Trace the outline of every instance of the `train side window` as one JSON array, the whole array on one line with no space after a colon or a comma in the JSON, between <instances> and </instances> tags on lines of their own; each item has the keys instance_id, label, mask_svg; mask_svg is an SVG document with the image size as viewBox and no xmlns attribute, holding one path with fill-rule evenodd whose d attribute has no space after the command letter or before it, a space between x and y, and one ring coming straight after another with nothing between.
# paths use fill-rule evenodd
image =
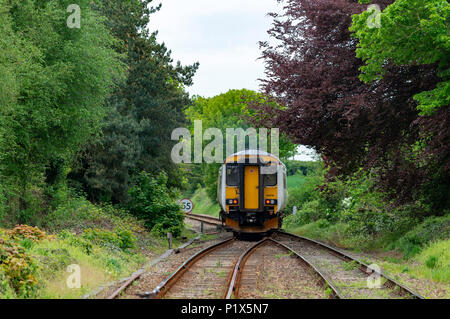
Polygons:
<instances>
[{"instance_id":1,"label":"train side window","mask_svg":"<svg viewBox=\"0 0 450 319\"><path fill-rule=\"evenodd\" d=\"M227 164L226 171L226 182L227 186L238 186L239 184L239 172L238 165L236 164Z\"/></svg>"},{"instance_id":2,"label":"train side window","mask_svg":"<svg viewBox=\"0 0 450 319\"><path fill-rule=\"evenodd\" d=\"M284 172L283 177L284 188L286 191L287 187L287 180L286 175Z\"/></svg>"},{"instance_id":3,"label":"train side window","mask_svg":"<svg viewBox=\"0 0 450 319\"><path fill-rule=\"evenodd\" d=\"M219 202L221 201L222 187L222 166L219 170L219 176L217 188L217 194Z\"/></svg>"}]
</instances>

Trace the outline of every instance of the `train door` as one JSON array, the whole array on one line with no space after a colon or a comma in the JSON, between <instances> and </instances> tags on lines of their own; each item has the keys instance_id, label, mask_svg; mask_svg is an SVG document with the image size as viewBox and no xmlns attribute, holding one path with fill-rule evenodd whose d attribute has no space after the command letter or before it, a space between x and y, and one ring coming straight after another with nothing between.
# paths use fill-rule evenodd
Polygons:
<instances>
[{"instance_id":1,"label":"train door","mask_svg":"<svg viewBox=\"0 0 450 319\"><path fill-rule=\"evenodd\" d=\"M259 166L245 166L244 176L245 180L244 182L245 188L244 192L245 196L244 205L245 209L253 210L259 208Z\"/></svg>"}]
</instances>

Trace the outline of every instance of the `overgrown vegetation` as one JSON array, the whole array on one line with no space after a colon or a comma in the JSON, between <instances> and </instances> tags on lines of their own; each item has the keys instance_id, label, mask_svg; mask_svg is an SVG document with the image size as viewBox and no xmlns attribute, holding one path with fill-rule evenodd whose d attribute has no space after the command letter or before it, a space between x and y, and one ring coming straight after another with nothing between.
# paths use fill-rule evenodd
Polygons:
<instances>
[{"instance_id":1,"label":"overgrown vegetation","mask_svg":"<svg viewBox=\"0 0 450 319\"><path fill-rule=\"evenodd\" d=\"M198 214L211 215L217 217L219 217L220 207L217 201L217 200L212 201L206 194L206 190L202 188L198 188L190 199L191 199L194 205L193 212L194 213Z\"/></svg>"},{"instance_id":2,"label":"overgrown vegetation","mask_svg":"<svg viewBox=\"0 0 450 319\"><path fill-rule=\"evenodd\" d=\"M77 297L97 285L134 271L152 251L160 251L166 244L160 237L169 231L175 236L186 235L175 188L182 188L181 170L170 161L171 142L169 133L176 127L186 125L184 110L192 102L184 87L190 85L198 64L186 66L173 62L170 51L148 30L149 16L160 9L151 5L152 0L136 0L126 1L80 0L81 28L72 28L67 25L69 0L0 0L0 228L0 298ZM66 267L71 264L79 264L83 272L81 290L69 290L66 285Z\"/></svg>"},{"instance_id":3,"label":"overgrown vegetation","mask_svg":"<svg viewBox=\"0 0 450 319\"><path fill-rule=\"evenodd\" d=\"M146 173L142 173L136 186L130 189L130 200L128 204L127 209L140 219L145 221L146 227L160 236L164 236L170 231L176 238L180 235L184 227L184 215L181 213L179 204L173 200L178 197L176 193L167 188L168 179L166 173L161 173L157 178L153 178Z\"/></svg>"},{"instance_id":4,"label":"overgrown vegetation","mask_svg":"<svg viewBox=\"0 0 450 319\"><path fill-rule=\"evenodd\" d=\"M409 261L417 266L416 273L425 268L428 277L447 283L442 265L448 265L448 255L441 252L448 248L450 211L449 132L449 22L450 4L445 0L416 1L412 0L341 0L283 0L283 13L272 14L273 24L269 31L273 41L261 42L262 55L266 65L266 77L262 83L264 92L269 98L250 105L259 117L253 121L277 127L293 141L312 147L321 155L325 170L310 174L296 186L290 184L288 213L296 206L300 209L296 217L289 214L284 223L291 230L349 248L392 250L400 253L402 261ZM382 11L368 10L368 4L376 4ZM435 266L438 271L433 275L428 274ZM271 103L280 104L282 108L271 107Z\"/></svg>"},{"instance_id":5,"label":"overgrown vegetation","mask_svg":"<svg viewBox=\"0 0 450 319\"><path fill-rule=\"evenodd\" d=\"M443 265L447 265L450 261L445 249L448 249L448 238L450 238L450 215L448 211L442 212L442 216L430 216L430 208L419 203L399 206L388 200L387 196L376 190L374 186L375 179L362 171L348 179L342 180L336 179L332 182L326 182L324 170L320 169L306 177L304 182L298 185L292 186L288 189L289 194L287 214L284 220L284 227L290 231L327 242L337 246L351 249L382 252L395 251L400 254L400 260L407 262L415 260L423 265L420 269L427 269L421 277L431 278L447 284L448 278L444 278L448 272L444 271ZM296 216L292 215L292 206L297 206L298 210ZM440 268L435 270L435 275L430 274L435 267Z\"/></svg>"},{"instance_id":6,"label":"overgrown vegetation","mask_svg":"<svg viewBox=\"0 0 450 319\"><path fill-rule=\"evenodd\" d=\"M359 1L351 0L335 1L283 0L284 9L282 14L273 14L273 27L268 31L274 41L260 43L268 77L262 83L265 93L284 108L272 108L264 100L254 106L257 114L261 114L260 123L266 123L269 118L271 127L277 127L295 142L313 147L320 155L329 169L328 178L336 176L347 178L362 170L371 175L371 184L400 206L420 202L428 213L437 215L450 208L449 135L449 58L449 21L450 4L445 0L401 0ZM383 12L368 12L368 3L377 4Z\"/></svg>"},{"instance_id":7,"label":"overgrown vegetation","mask_svg":"<svg viewBox=\"0 0 450 319\"><path fill-rule=\"evenodd\" d=\"M144 261L144 255L130 249L135 248L136 237L130 231L99 229L87 229L79 235L66 230L57 235L48 235L36 227L20 225L8 231L0 228L0 298L79 297L101 283L123 276ZM81 267L81 289L71 289L66 284L66 268L73 263Z\"/></svg>"},{"instance_id":8,"label":"overgrown vegetation","mask_svg":"<svg viewBox=\"0 0 450 319\"><path fill-rule=\"evenodd\" d=\"M218 171L222 161L230 151L226 147L230 147L233 153L242 150L235 136L231 142L235 144L227 146L226 139L226 130L229 128L246 130L250 128L265 127L263 126L251 127L249 119L253 118L255 111L247 106L253 101L263 99L262 95L256 92L249 90L244 89L240 90L229 90L228 92L209 98L197 97L194 102L186 111L187 116L191 123L190 130L194 134L194 121L198 120L202 121L201 131L204 136L206 129L220 129L222 136L222 156L218 162L211 163L205 161L200 164L190 164L185 167L189 172L189 179L194 182L188 190L191 194L195 191L199 183L206 189L206 192L211 201L216 201L217 191L217 187ZM284 159L294 154L296 145L290 141L282 134L279 140L279 156ZM250 148L250 140L247 136L243 142L245 150ZM204 148L212 141L203 139L202 143ZM271 142L269 137L266 151L270 152ZM259 141L259 132L256 131L257 141ZM213 134L209 139L217 138Z\"/></svg>"}]
</instances>

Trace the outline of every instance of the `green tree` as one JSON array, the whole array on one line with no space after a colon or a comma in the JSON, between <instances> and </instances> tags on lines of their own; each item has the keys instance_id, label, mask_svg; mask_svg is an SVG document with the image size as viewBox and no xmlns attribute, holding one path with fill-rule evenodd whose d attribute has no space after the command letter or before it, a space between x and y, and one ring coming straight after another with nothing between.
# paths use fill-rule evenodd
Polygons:
<instances>
[{"instance_id":1,"label":"green tree","mask_svg":"<svg viewBox=\"0 0 450 319\"><path fill-rule=\"evenodd\" d=\"M138 176L136 185L129 189L130 200L127 206L130 212L139 218L145 221L146 227L159 235L164 236L167 232L171 232L175 236L179 236L184 226L184 214L181 212L180 207L174 200L176 194L167 186L168 180L166 173L160 173L157 178L153 178L147 173L143 172Z\"/></svg>"},{"instance_id":2,"label":"green tree","mask_svg":"<svg viewBox=\"0 0 450 319\"><path fill-rule=\"evenodd\" d=\"M177 186L182 182L178 167L170 159L171 149L174 144L171 140L172 129L185 125L184 108L192 102L183 87L192 84L192 78L198 65L183 67L180 63L174 64L170 52L164 45L157 42L157 33L149 33L146 27L152 14L159 9L149 7L151 0L141 1L108 1L104 0L98 6L98 10L107 17L106 24L119 40L116 50L125 56L124 61L128 68L127 77L109 99L108 108L108 116L103 128L103 136L100 142L87 145L81 153L76 167L69 177L73 180L80 182L91 200L110 200L115 203L124 203L128 198L128 191L133 177L143 170L155 174L163 170L169 175L169 186Z\"/></svg>"},{"instance_id":3,"label":"green tree","mask_svg":"<svg viewBox=\"0 0 450 319\"><path fill-rule=\"evenodd\" d=\"M442 81L438 83L435 89L417 94L413 97L419 102L418 109L424 114L430 115L437 108L450 105L450 72L449 68L450 56L450 5L447 0L397 0L389 6L380 14L380 28L374 28L368 21L373 15L372 11L353 16L353 25L350 29L359 40L357 56L365 61L365 65L360 68L361 72L360 78L367 83L380 79L385 75L385 69L388 61L396 65L415 65L438 64ZM360 0L361 3L369 3L369 0Z\"/></svg>"},{"instance_id":4,"label":"green tree","mask_svg":"<svg viewBox=\"0 0 450 319\"><path fill-rule=\"evenodd\" d=\"M248 106L254 101L263 99L262 95L256 92L249 90L243 89L241 90L231 90L226 93L210 98L196 97L193 105L187 109L187 114L188 118L191 122L191 133L194 133L194 120L201 120L203 133L207 128L217 128L222 131L223 139L223 155L226 156L226 128L241 128L245 130L251 127L249 119L256 115L254 110ZM207 193L211 200L216 201L218 170L221 164L217 163L207 164L203 162L202 167L203 183L206 187ZM296 146L283 136L281 136L279 143L280 158L287 158L294 154ZM211 142L209 141L203 141L203 147ZM270 143L268 140L267 149L270 153ZM246 140L246 149L250 143ZM237 151L237 146L235 143L235 151ZM200 164L190 164L194 166Z\"/></svg>"},{"instance_id":5,"label":"green tree","mask_svg":"<svg viewBox=\"0 0 450 319\"><path fill-rule=\"evenodd\" d=\"M18 198L20 211L28 207L27 194L33 188L41 186L46 177L46 170L55 161L68 162L78 148L99 134L105 113L104 101L113 88L114 79L120 77L123 66L119 59L119 55L112 49L116 41L104 25L102 17L91 8L91 1L87 0L78 1L82 14L82 25L80 29L68 27L66 22L69 15L67 8L72 1L40 0L0 0L1 27L0 54L1 91L0 96L0 123L5 124L0 131L0 169L1 183L17 186L8 188L10 199Z\"/></svg>"}]
</instances>

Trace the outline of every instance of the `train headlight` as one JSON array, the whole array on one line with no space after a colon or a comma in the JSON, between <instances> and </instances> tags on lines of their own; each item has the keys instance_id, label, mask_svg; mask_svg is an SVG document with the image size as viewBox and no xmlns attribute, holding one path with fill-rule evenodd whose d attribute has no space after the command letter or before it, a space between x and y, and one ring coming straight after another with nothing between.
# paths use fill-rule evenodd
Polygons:
<instances>
[{"instance_id":1,"label":"train headlight","mask_svg":"<svg viewBox=\"0 0 450 319\"><path fill-rule=\"evenodd\" d=\"M239 203L238 199L227 199L226 202L227 205L237 205Z\"/></svg>"},{"instance_id":2,"label":"train headlight","mask_svg":"<svg viewBox=\"0 0 450 319\"><path fill-rule=\"evenodd\" d=\"M277 205L277 200L275 199L266 199L265 202L266 205Z\"/></svg>"}]
</instances>

